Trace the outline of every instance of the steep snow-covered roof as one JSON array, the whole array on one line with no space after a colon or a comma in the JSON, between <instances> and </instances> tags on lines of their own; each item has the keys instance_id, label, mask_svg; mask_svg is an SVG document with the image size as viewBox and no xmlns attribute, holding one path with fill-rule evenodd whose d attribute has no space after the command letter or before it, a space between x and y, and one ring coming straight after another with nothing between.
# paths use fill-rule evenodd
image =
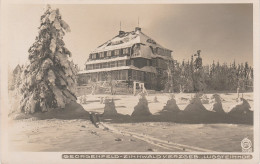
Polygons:
<instances>
[{"instance_id":1,"label":"steep snow-covered roof","mask_svg":"<svg viewBox=\"0 0 260 164\"><path fill-rule=\"evenodd\" d=\"M156 42L151 38L146 35L140 30L135 30L137 31L128 32L124 32L116 36L110 40L101 45L91 52L92 53L96 53L111 50L119 49L129 47L137 43L139 43L156 48L157 47L165 49L170 51L172 51L168 49L163 47Z\"/></svg>"}]
</instances>

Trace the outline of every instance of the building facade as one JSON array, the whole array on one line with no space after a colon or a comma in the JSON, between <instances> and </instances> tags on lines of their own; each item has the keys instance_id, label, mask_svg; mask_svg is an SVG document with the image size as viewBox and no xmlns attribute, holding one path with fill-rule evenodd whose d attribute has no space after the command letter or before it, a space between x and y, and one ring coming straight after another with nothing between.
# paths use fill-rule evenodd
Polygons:
<instances>
[{"instance_id":1,"label":"building facade","mask_svg":"<svg viewBox=\"0 0 260 164\"><path fill-rule=\"evenodd\" d=\"M163 89L161 85L161 77L167 69L169 65L173 64L173 60L171 55L172 51L159 45L158 43L143 33L139 27L135 27L135 31L129 32L119 31L119 34L110 40L96 48L95 50L91 52L85 66L84 70L78 73L78 81L79 85L84 85L109 81L116 81L125 82L128 86L132 86L134 81L144 83L146 88L151 89L158 90Z\"/></svg>"}]
</instances>

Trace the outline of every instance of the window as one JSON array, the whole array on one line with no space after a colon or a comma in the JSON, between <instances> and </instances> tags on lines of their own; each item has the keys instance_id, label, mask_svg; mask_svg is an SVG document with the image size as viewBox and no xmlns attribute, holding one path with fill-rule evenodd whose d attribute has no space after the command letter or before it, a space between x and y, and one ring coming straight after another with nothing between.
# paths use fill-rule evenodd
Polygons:
<instances>
[{"instance_id":1,"label":"window","mask_svg":"<svg viewBox=\"0 0 260 164\"><path fill-rule=\"evenodd\" d=\"M139 80L144 81L144 72L141 72L141 79Z\"/></svg>"},{"instance_id":2,"label":"window","mask_svg":"<svg viewBox=\"0 0 260 164\"><path fill-rule=\"evenodd\" d=\"M136 44L133 48L133 54L131 55L135 56L139 56L140 54L140 44Z\"/></svg>"},{"instance_id":3,"label":"window","mask_svg":"<svg viewBox=\"0 0 260 164\"><path fill-rule=\"evenodd\" d=\"M115 61L114 61L110 63L110 67L115 67L116 65Z\"/></svg>"},{"instance_id":4,"label":"window","mask_svg":"<svg viewBox=\"0 0 260 164\"><path fill-rule=\"evenodd\" d=\"M120 54L120 50L118 49L114 51L115 56L118 56Z\"/></svg>"},{"instance_id":5,"label":"window","mask_svg":"<svg viewBox=\"0 0 260 164\"><path fill-rule=\"evenodd\" d=\"M92 59L96 59L97 55L98 54L92 54L91 57L92 55Z\"/></svg>"},{"instance_id":6,"label":"window","mask_svg":"<svg viewBox=\"0 0 260 164\"><path fill-rule=\"evenodd\" d=\"M132 78L133 80L137 80L137 72L138 71L134 70L132 72Z\"/></svg>"},{"instance_id":7,"label":"window","mask_svg":"<svg viewBox=\"0 0 260 164\"><path fill-rule=\"evenodd\" d=\"M147 60L147 66L150 66L150 62L151 61Z\"/></svg>"},{"instance_id":8,"label":"window","mask_svg":"<svg viewBox=\"0 0 260 164\"><path fill-rule=\"evenodd\" d=\"M107 55L109 58L112 54L111 51L107 51Z\"/></svg>"},{"instance_id":9,"label":"window","mask_svg":"<svg viewBox=\"0 0 260 164\"><path fill-rule=\"evenodd\" d=\"M93 69L93 65L91 63L90 65L86 65L86 70L92 70Z\"/></svg>"},{"instance_id":10,"label":"window","mask_svg":"<svg viewBox=\"0 0 260 164\"><path fill-rule=\"evenodd\" d=\"M137 80L142 81L142 76L141 78L142 75L140 71L137 71Z\"/></svg>"},{"instance_id":11,"label":"window","mask_svg":"<svg viewBox=\"0 0 260 164\"><path fill-rule=\"evenodd\" d=\"M108 64L107 63L103 63L102 66L102 68L108 68Z\"/></svg>"},{"instance_id":12,"label":"window","mask_svg":"<svg viewBox=\"0 0 260 164\"><path fill-rule=\"evenodd\" d=\"M164 49L157 47L157 54L164 56L170 56L171 53L172 52L166 49Z\"/></svg>"},{"instance_id":13,"label":"window","mask_svg":"<svg viewBox=\"0 0 260 164\"><path fill-rule=\"evenodd\" d=\"M119 71L113 71L112 74L112 79L119 80Z\"/></svg>"},{"instance_id":14,"label":"window","mask_svg":"<svg viewBox=\"0 0 260 164\"><path fill-rule=\"evenodd\" d=\"M118 80L122 80L122 71L118 71Z\"/></svg>"},{"instance_id":15,"label":"window","mask_svg":"<svg viewBox=\"0 0 260 164\"><path fill-rule=\"evenodd\" d=\"M124 48L123 51L123 53L124 55L129 53L129 52L128 48Z\"/></svg>"},{"instance_id":16,"label":"window","mask_svg":"<svg viewBox=\"0 0 260 164\"><path fill-rule=\"evenodd\" d=\"M120 71L121 76L121 80L127 80L127 75L128 71L127 70L124 70Z\"/></svg>"},{"instance_id":17,"label":"window","mask_svg":"<svg viewBox=\"0 0 260 164\"><path fill-rule=\"evenodd\" d=\"M99 55L100 58L104 58L104 52L100 52Z\"/></svg>"},{"instance_id":18,"label":"window","mask_svg":"<svg viewBox=\"0 0 260 164\"><path fill-rule=\"evenodd\" d=\"M101 72L100 75L101 73L101 81L106 81L106 77L105 73Z\"/></svg>"},{"instance_id":19,"label":"window","mask_svg":"<svg viewBox=\"0 0 260 164\"><path fill-rule=\"evenodd\" d=\"M163 56L164 54L164 49L159 48L158 50L158 54Z\"/></svg>"},{"instance_id":20,"label":"window","mask_svg":"<svg viewBox=\"0 0 260 164\"><path fill-rule=\"evenodd\" d=\"M95 64L94 67L95 65L95 69L99 69L100 68L100 64Z\"/></svg>"},{"instance_id":21,"label":"window","mask_svg":"<svg viewBox=\"0 0 260 164\"><path fill-rule=\"evenodd\" d=\"M126 64L126 60L122 60L118 61L118 66L125 66Z\"/></svg>"},{"instance_id":22,"label":"window","mask_svg":"<svg viewBox=\"0 0 260 164\"><path fill-rule=\"evenodd\" d=\"M157 60L156 59L152 59L152 66L157 67Z\"/></svg>"},{"instance_id":23,"label":"window","mask_svg":"<svg viewBox=\"0 0 260 164\"><path fill-rule=\"evenodd\" d=\"M93 74L91 74L91 81L96 82L97 80L97 74L95 73Z\"/></svg>"},{"instance_id":24,"label":"window","mask_svg":"<svg viewBox=\"0 0 260 164\"><path fill-rule=\"evenodd\" d=\"M134 65L134 60L131 60L131 65Z\"/></svg>"},{"instance_id":25,"label":"window","mask_svg":"<svg viewBox=\"0 0 260 164\"><path fill-rule=\"evenodd\" d=\"M149 74L152 74L148 72L144 74L146 75L145 76L144 81L150 83L151 81L151 75Z\"/></svg>"}]
</instances>

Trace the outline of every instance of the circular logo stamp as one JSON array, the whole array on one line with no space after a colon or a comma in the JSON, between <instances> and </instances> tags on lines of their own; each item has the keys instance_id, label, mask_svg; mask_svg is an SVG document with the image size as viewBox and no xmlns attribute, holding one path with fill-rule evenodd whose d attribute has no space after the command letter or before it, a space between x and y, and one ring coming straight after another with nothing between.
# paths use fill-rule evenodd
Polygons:
<instances>
[{"instance_id":1,"label":"circular logo stamp","mask_svg":"<svg viewBox=\"0 0 260 164\"><path fill-rule=\"evenodd\" d=\"M241 142L241 146L243 150L250 150L252 148L252 144L251 140L247 139L249 138L244 138Z\"/></svg>"}]
</instances>

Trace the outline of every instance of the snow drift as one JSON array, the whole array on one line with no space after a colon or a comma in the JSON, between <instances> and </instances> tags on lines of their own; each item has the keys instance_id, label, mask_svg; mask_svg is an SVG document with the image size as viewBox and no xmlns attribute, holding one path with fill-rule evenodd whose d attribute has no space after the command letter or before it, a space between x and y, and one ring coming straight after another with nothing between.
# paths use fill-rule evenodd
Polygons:
<instances>
[{"instance_id":1,"label":"snow drift","mask_svg":"<svg viewBox=\"0 0 260 164\"><path fill-rule=\"evenodd\" d=\"M223 110L221 98L218 94L214 94L213 96L212 94L213 102L211 105L210 110L214 111L221 114L223 114L226 112Z\"/></svg>"},{"instance_id":2,"label":"snow drift","mask_svg":"<svg viewBox=\"0 0 260 164\"><path fill-rule=\"evenodd\" d=\"M208 111L203 105L198 94L196 94L190 101L190 102L186 107L184 110L184 112L189 112L196 113L200 114L198 113L208 112Z\"/></svg>"},{"instance_id":3,"label":"snow drift","mask_svg":"<svg viewBox=\"0 0 260 164\"><path fill-rule=\"evenodd\" d=\"M113 99L110 99L106 98L105 101L105 105L104 109L103 116L114 116L118 114L115 108L115 104Z\"/></svg>"},{"instance_id":4,"label":"snow drift","mask_svg":"<svg viewBox=\"0 0 260 164\"><path fill-rule=\"evenodd\" d=\"M148 102L146 98L144 93L143 93L139 96L141 96L138 103L134 108L134 110L132 114L130 115L133 116L147 116L152 115L150 111L148 106Z\"/></svg>"},{"instance_id":5,"label":"snow drift","mask_svg":"<svg viewBox=\"0 0 260 164\"><path fill-rule=\"evenodd\" d=\"M251 108L248 102L248 101L243 98L239 98L237 104L236 103L233 107L232 105L230 112L227 114L231 115L235 115L240 114L238 115L243 115L248 114L253 112L249 109Z\"/></svg>"},{"instance_id":6,"label":"snow drift","mask_svg":"<svg viewBox=\"0 0 260 164\"><path fill-rule=\"evenodd\" d=\"M161 113L165 113L166 111L166 113L171 112L179 112L180 110L178 106L177 105L174 95L171 95L169 100L168 100L166 104L162 110Z\"/></svg>"}]
</instances>

